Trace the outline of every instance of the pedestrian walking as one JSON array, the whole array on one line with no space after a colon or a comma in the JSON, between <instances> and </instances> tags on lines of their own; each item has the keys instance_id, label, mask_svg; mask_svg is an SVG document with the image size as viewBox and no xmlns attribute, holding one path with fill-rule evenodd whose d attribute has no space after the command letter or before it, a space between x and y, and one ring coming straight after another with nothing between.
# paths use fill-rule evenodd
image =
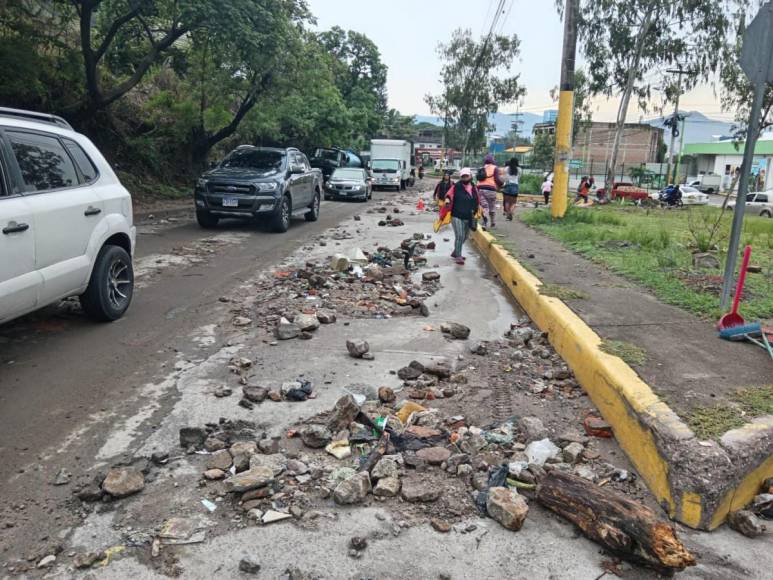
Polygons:
<instances>
[{"instance_id":1,"label":"pedestrian walking","mask_svg":"<svg viewBox=\"0 0 773 580\"><path fill-rule=\"evenodd\" d=\"M488 225L490 219L490 227L494 228L496 226L495 221L496 198L498 189L502 187L503 183L499 174L499 170L492 154L487 154L484 160L484 166L479 169L477 177L477 187L480 193L481 205L484 206L484 224Z\"/></svg>"},{"instance_id":2,"label":"pedestrian walking","mask_svg":"<svg viewBox=\"0 0 773 580\"><path fill-rule=\"evenodd\" d=\"M588 177L583 176L578 187L577 193L577 197L575 199L575 203L582 202L582 204L587 204L589 200L590 182Z\"/></svg>"},{"instance_id":3,"label":"pedestrian walking","mask_svg":"<svg viewBox=\"0 0 773 580\"><path fill-rule=\"evenodd\" d=\"M517 158L511 158L506 167L506 174L505 185L503 191L503 207L505 218L509 221L513 221L513 211L516 206L519 192L519 178L520 170Z\"/></svg>"},{"instance_id":4,"label":"pedestrian walking","mask_svg":"<svg viewBox=\"0 0 773 580\"><path fill-rule=\"evenodd\" d=\"M552 192L553 184L552 179L550 179L550 176L547 176L542 184L541 189L544 199L545 205L549 205L550 197Z\"/></svg>"},{"instance_id":5,"label":"pedestrian walking","mask_svg":"<svg viewBox=\"0 0 773 580\"><path fill-rule=\"evenodd\" d=\"M443 174L441 181L438 182L433 193L433 198L440 207L444 205L446 196L448 192L454 185L454 183L451 178L451 174L446 170Z\"/></svg>"},{"instance_id":6,"label":"pedestrian walking","mask_svg":"<svg viewBox=\"0 0 773 580\"><path fill-rule=\"evenodd\" d=\"M480 196L478 188L472 182L472 171L468 168L463 168L460 173L460 179L446 194L445 203L440 212L440 222L444 220L447 215L451 215L451 223L455 237L454 250L451 256L459 265L464 265L463 246L470 232L477 229L477 218L480 208Z\"/></svg>"}]
</instances>

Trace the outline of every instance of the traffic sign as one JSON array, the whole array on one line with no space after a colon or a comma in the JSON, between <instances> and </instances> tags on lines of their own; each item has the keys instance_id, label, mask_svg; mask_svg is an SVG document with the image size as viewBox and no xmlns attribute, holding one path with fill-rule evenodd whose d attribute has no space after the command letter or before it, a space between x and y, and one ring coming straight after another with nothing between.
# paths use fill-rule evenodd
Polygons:
<instances>
[{"instance_id":1,"label":"traffic sign","mask_svg":"<svg viewBox=\"0 0 773 580\"><path fill-rule=\"evenodd\" d=\"M747 28L744 34L740 65L750 81L755 84L773 82L773 2L768 2L760 8L759 12Z\"/></svg>"}]
</instances>

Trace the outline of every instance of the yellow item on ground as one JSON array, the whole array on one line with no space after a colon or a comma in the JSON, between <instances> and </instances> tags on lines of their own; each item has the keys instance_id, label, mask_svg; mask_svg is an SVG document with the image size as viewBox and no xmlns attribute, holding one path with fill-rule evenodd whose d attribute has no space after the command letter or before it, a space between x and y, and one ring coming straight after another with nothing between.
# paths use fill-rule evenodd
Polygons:
<instances>
[{"instance_id":1,"label":"yellow item on ground","mask_svg":"<svg viewBox=\"0 0 773 580\"><path fill-rule=\"evenodd\" d=\"M410 401L406 401L396 415L400 420L403 425L405 425L410 417L414 412L422 412L428 410L422 406L417 403Z\"/></svg>"}]
</instances>

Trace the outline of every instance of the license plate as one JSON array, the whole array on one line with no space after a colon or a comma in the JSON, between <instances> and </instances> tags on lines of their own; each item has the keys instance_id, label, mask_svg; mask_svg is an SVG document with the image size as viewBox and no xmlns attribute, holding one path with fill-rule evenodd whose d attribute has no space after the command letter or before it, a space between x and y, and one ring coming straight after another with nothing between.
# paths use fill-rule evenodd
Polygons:
<instances>
[{"instance_id":1,"label":"license plate","mask_svg":"<svg viewBox=\"0 0 773 580\"><path fill-rule=\"evenodd\" d=\"M238 198L230 197L224 197L222 201L222 206L225 207L238 207L239 203L239 202Z\"/></svg>"}]
</instances>

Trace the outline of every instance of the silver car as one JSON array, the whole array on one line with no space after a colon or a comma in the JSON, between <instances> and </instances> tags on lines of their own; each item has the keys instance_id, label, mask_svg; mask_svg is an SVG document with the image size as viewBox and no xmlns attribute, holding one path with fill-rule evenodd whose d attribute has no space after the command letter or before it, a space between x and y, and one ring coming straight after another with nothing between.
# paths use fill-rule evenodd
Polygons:
<instances>
[{"instance_id":1,"label":"silver car","mask_svg":"<svg viewBox=\"0 0 773 580\"><path fill-rule=\"evenodd\" d=\"M773 217L773 189L762 192L748 193L746 199L746 213L750 215L758 215L764 217ZM732 202L727 205L730 209L734 210L736 203Z\"/></svg>"},{"instance_id":2,"label":"silver car","mask_svg":"<svg viewBox=\"0 0 773 580\"><path fill-rule=\"evenodd\" d=\"M325 199L334 199L338 198L355 199L362 201L366 201L370 199L372 195L372 181L365 169L359 168L339 168L334 171L326 185L325 195Z\"/></svg>"}]
</instances>

